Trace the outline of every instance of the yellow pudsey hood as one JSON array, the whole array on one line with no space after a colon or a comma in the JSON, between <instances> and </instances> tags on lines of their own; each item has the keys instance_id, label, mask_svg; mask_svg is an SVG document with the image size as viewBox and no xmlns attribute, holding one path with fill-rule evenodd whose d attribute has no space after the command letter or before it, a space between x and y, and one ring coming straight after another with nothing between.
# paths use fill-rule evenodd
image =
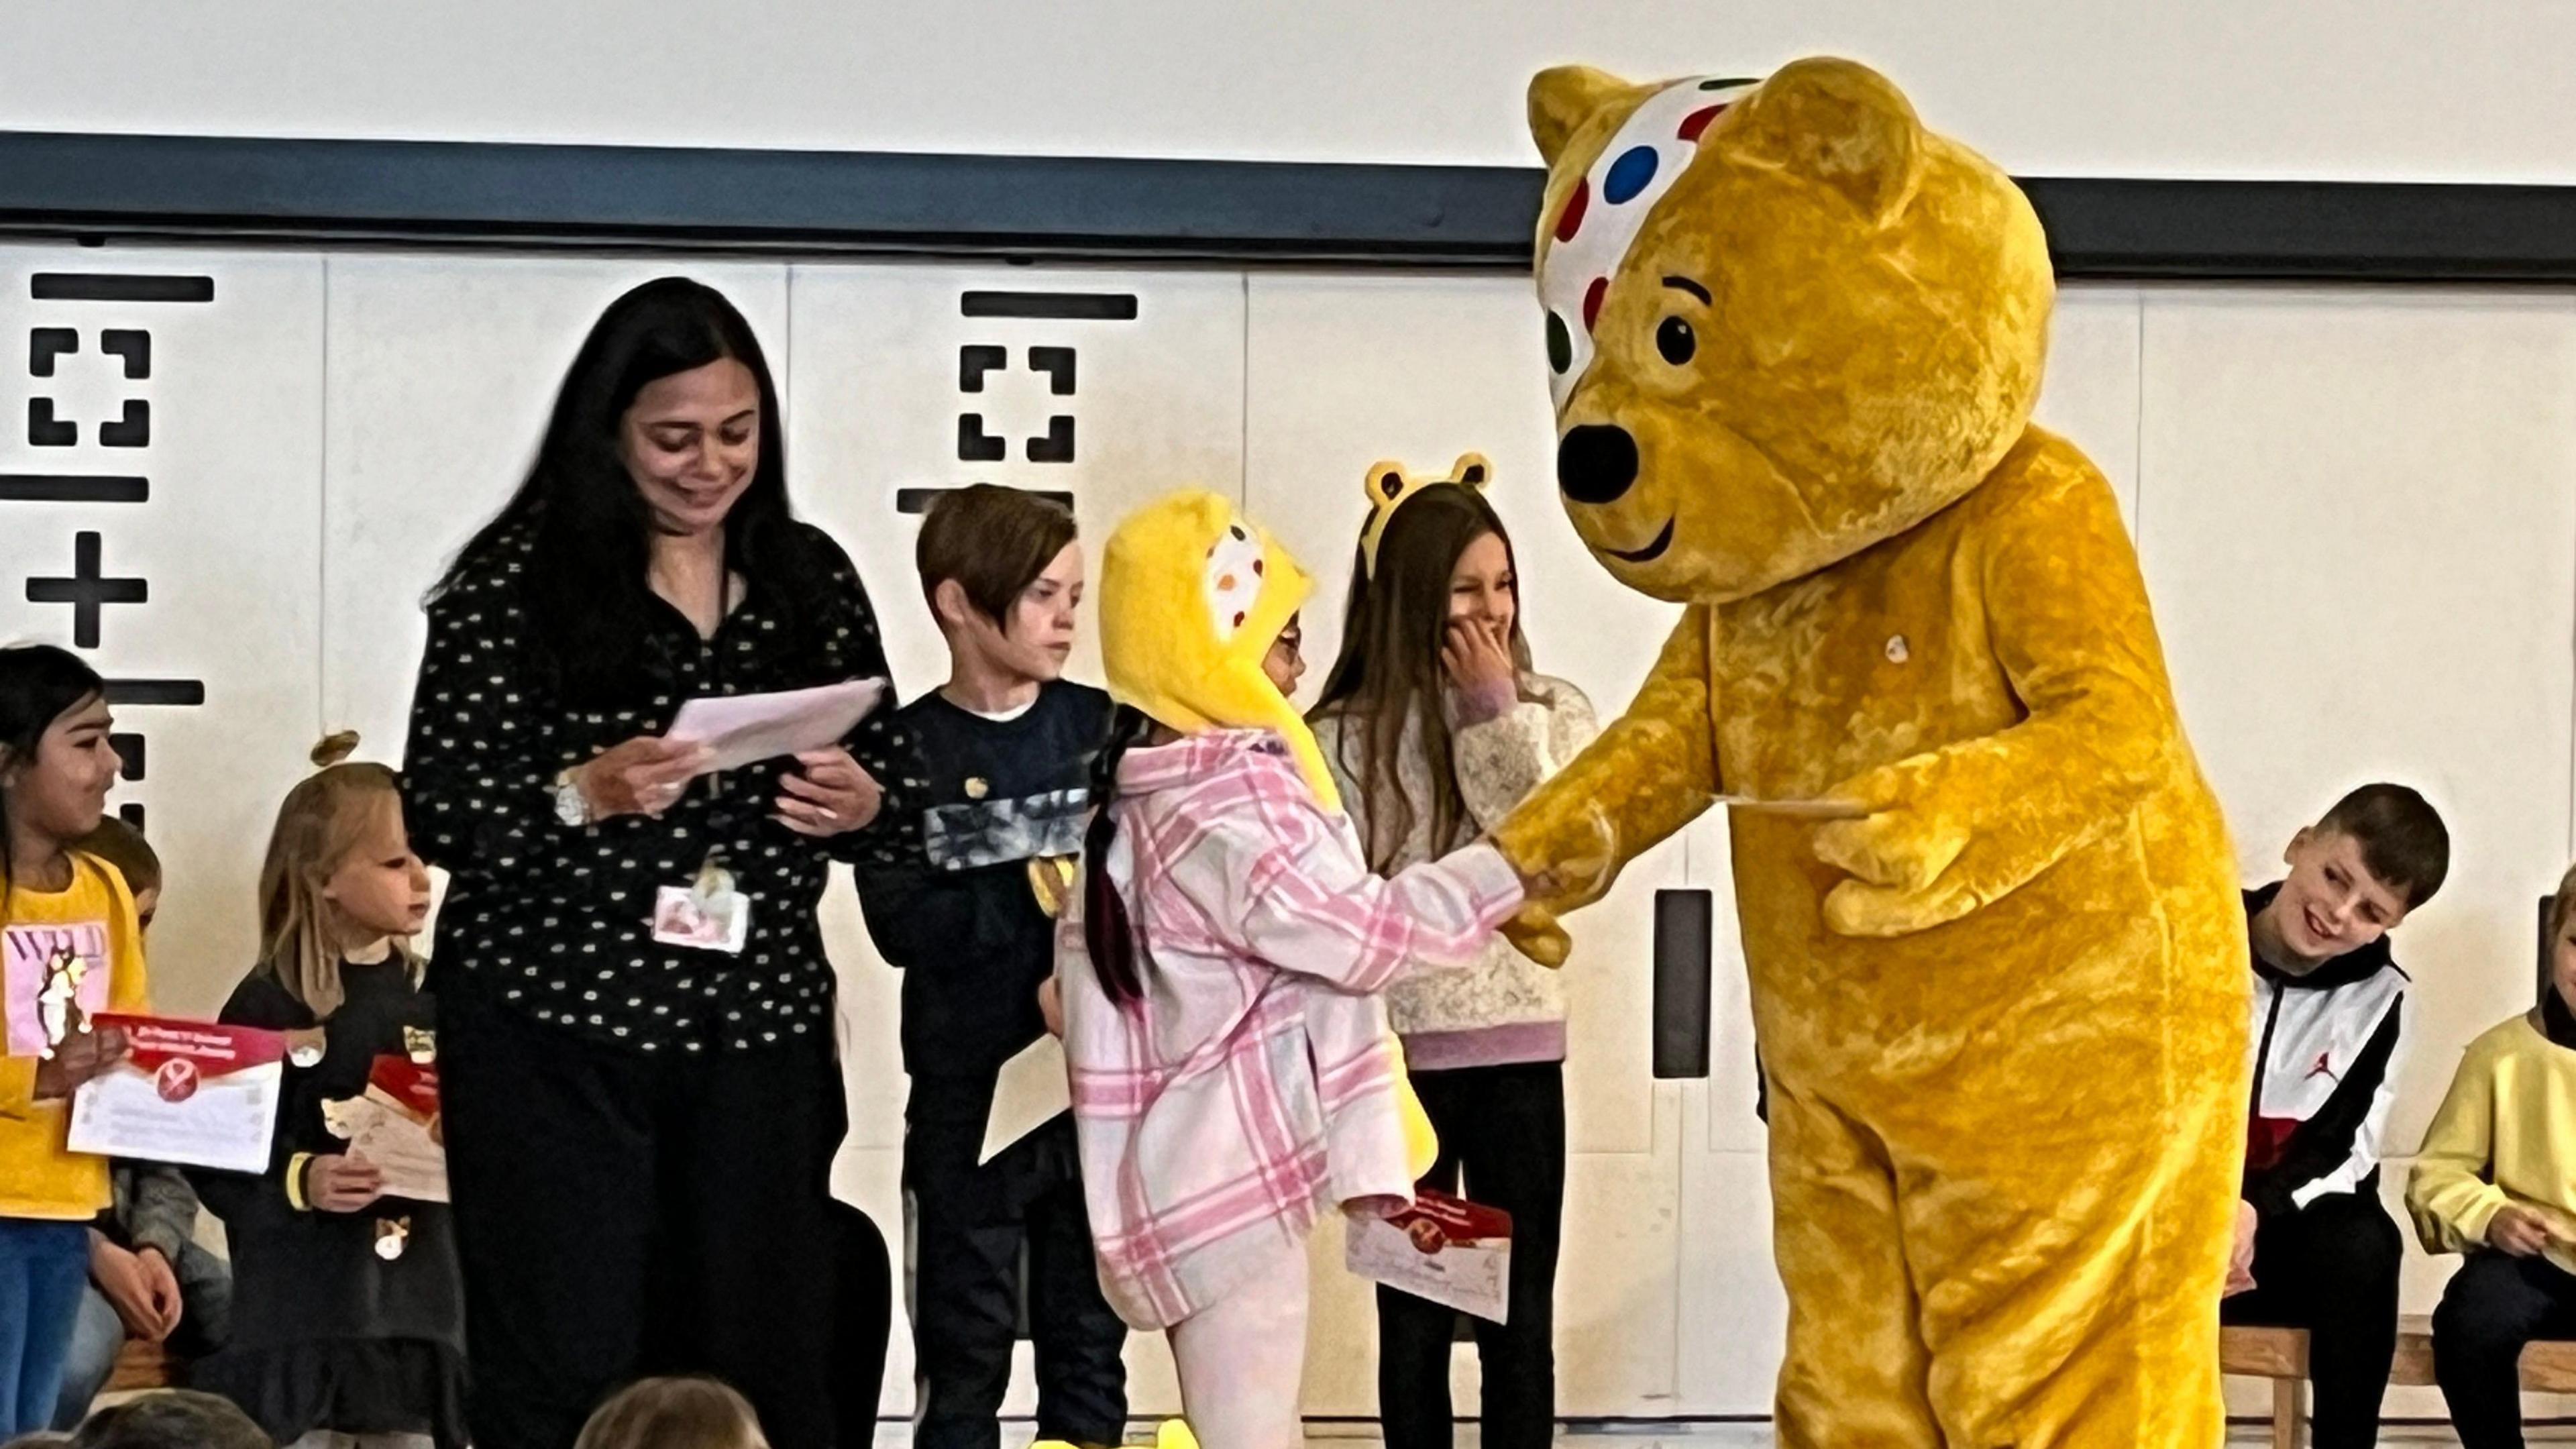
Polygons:
<instances>
[{"instance_id":1,"label":"yellow pudsey hood","mask_svg":"<svg viewBox=\"0 0 2576 1449\"><path fill-rule=\"evenodd\" d=\"M1329 812L1341 810L1339 795L1322 754L1294 705L1269 681L1262 668L1265 655L1312 591L1312 578L1268 533L1241 517L1233 504L1215 492L1188 489L1143 507L1123 521L1106 544L1098 589L1104 669L1112 696L1184 735L1216 728L1264 728L1280 734L1317 799Z\"/></svg>"}]
</instances>

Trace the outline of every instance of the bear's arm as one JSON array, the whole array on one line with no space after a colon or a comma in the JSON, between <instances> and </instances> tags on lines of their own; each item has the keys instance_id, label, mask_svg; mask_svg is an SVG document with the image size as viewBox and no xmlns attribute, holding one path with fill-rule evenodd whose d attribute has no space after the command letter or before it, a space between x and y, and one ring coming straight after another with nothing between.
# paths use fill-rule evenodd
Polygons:
<instances>
[{"instance_id":1,"label":"bear's arm","mask_svg":"<svg viewBox=\"0 0 2576 1449\"><path fill-rule=\"evenodd\" d=\"M2124 820L2176 766L2181 741L2167 677L2136 559L2109 485L2072 446L2050 439L2021 457L2017 476L1992 478L1992 510L1982 522L1978 574L1991 647L2027 717L2013 727L1869 771L1834 792L1870 807L1870 819L1832 824L1818 831L1819 857L1853 875L1826 900L1827 924L1848 935L1898 935L1954 920L2013 891Z\"/></svg>"},{"instance_id":2,"label":"bear's arm","mask_svg":"<svg viewBox=\"0 0 2576 1449\"><path fill-rule=\"evenodd\" d=\"M1596 899L1607 890L1620 867L1705 811L1717 791L1713 720L1710 707L1709 610L1695 605L1685 610L1646 681L1625 712L1558 772L1539 786L1493 830L1492 840L1526 878L1550 871L1574 878L1536 904L1551 909L1570 909Z\"/></svg>"}]
</instances>

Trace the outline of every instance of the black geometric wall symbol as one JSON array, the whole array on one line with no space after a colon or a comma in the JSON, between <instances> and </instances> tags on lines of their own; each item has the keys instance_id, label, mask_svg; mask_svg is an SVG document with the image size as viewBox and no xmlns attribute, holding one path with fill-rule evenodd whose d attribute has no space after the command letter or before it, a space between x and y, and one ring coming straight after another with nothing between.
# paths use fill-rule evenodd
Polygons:
<instances>
[{"instance_id":1,"label":"black geometric wall symbol","mask_svg":"<svg viewBox=\"0 0 2576 1449\"><path fill-rule=\"evenodd\" d=\"M982 414L969 413L960 416L958 424L958 457L960 461L977 462L999 461L1007 456L1007 445L1003 439L989 435L984 431Z\"/></svg>"},{"instance_id":2,"label":"black geometric wall symbol","mask_svg":"<svg viewBox=\"0 0 2576 1449\"><path fill-rule=\"evenodd\" d=\"M146 811L142 805L135 803L128 803L120 806L118 810L119 819L139 832L146 829Z\"/></svg>"},{"instance_id":3,"label":"black geometric wall symbol","mask_svg":"<svg viewBox=\"0 0 2576 1449\"><path fill-rule=\"evenodd\" d=\"M960 347L959 391L967 393L981 393L984 389L984 376L988 372L1007 367L1008 350L1000 346L968 345Z\"/></svg>"},{"instance_id":4,"label":"black geometric wall symbol","mask_svg":"<svg viewBox=\"0 0 2576 1449\"><path fill-rule=\"evenodd\" d=\"M46 397L34 397L29 400L27 436L29 445L36 447L68 447L77 445L79 428L76 422L56 419L54 399Z\"/></svg>"},{"instance_id":5,"label":"black geometric wall symbol","mask_svg":"<svg viewBox=\"0 0 2576 1449\"><path fill-rule=\"evenodd\" d=\"M140 303L211 303L214 299L214 278L203 275L159 275L92 273L39 273L30 276L30 297L37 301L117 302Z\"/></svg>"},{"instance_id":6,"label":"black geometric wall symbol","mask_svg":"<svg viewBox=\"0 0 2576 1449\"><path fill-rule=\"evenodd\" d=\"M31 328L29 374L33 377L53 377L56 371L55 360L60 356L76 353L78 349L78 333L76 328Z\"/></svg>"},{"instance_id":7,"label":"black geometric wall symbol","mask_svg":"<svg viewBox=\"0 0 2576 1449\"><path fill-rule=\"evenodd\" d=\"M105 329L100 336L101 350L106 354L123 358L125 376L129 381L150 378L152 363L152 346L150 332L138 329Z\"/></svg>"},{"instance_id":8,"label":"black geometric wall symbol","mask_svg":"<svg viewBox=\"0 0 2576 1449\"><path fill-rule=\"evenodd\" d=\"M1030 370L1047 373L1050 379L1050 392L1057 396L1072 396L1076 389L1076 353L1074 348L1059 346L1036 346L1029 350Z\"/></svg>"},{"instance_id":9,"label":"black geometric wall symbol","mask_svg":"<svg viewBox=\"0 0 2576 1449\"><path fill-rule=\"evenodd\" d=\"M145 780L147 756L144 736L139 733L113 732L108 741L121 760L120 778L130 783Z\"/></svg>"},{"instance_id":10,"label":"black geometric wall symbol","mask_svg":"<svg viewBox=\"0 0 2576 1449\"><path fill-rule=\"evenodd\" d=\"M1053 415L1049 421L1049 431L1044 438L1032 438L1027 441L1027 457L1031 463L1065 464L1073 462L1075 457L1075 419L1068 415Z\"/></svg>"},{"instance_id":11,"label":"black geometric wall symbol","mask_svg":"<svg viewBox=\"0 0 2576 1449\"><path fill-rule=\"evenodd\" d=\"M150 404L144 399L125 399L122 418L117 422L101 424L98 436L101 446L115 448L137 448L148 446L150 438Z\"/></svg>"},{"instance_id":12,"label":"black geometric wall symbol","mask_svg":"<svg viewBox=\"0 0 2576 1449\"><path fill-rule=\"evenodd\" d=\"M109 604L140 604L148 601L148 587L145 579L105 577L101 573L101 534L85 531L75 535L75 562L71 577L30 577L26 583L26 598L32 603L66 603L74 607L74 643L79 649L99 648L102 608Z\"/></svg>"},{"instance_id":13,"label":"black geometric wall symbol","mask_svg":"<svg viewBox=\"0 0 2576 1449\"><path fill-rule=\"evenodd\" d=\"M1132 321L1138 317L1138 298L1133 294L1056 292L966 291L960 295L960 315L972 318L1010 318L1046 320Z\"/></svg>"}]
</instances>

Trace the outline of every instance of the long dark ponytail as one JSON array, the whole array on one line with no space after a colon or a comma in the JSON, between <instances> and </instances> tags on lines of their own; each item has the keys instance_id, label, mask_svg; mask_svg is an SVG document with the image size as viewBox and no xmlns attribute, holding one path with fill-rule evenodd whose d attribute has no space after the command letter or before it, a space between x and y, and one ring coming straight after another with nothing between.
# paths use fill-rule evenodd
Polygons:
<instances>
[{"instance_id":1,"label":"long dark ponytail","mask_svg":"<svg viewBox=\"0 0 2576 1449\"><path fill-rule=\"evenodd\" d=\"M1117 828L1111 808L1117 792L1117 772L1126 752L1149 736L1154 721L1134 707L1121 705L1113 716L1107 741L1092 763L1089 797L1093 812L1084 837L1084 939L1092 965L1106 996L1122 1007L1144 996L1138 952L1129 911L1106 866Z\"/></svg>"}]
</instances>

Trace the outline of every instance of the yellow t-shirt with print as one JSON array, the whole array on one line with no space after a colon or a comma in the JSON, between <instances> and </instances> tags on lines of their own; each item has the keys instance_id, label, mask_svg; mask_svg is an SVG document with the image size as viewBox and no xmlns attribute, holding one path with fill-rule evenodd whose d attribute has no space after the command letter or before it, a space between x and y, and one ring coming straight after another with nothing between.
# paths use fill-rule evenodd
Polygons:
<instances>
[{"instance_id":1,"label":"yellow t-shirt with print","mask_svg":"<svg viewBox=\"0 0 2576 1449\"><path fill-rule=\"evenodd\" d=\"M36 1072L44 1055L86 1015L147 1010L148 993L140 929L132 896L119 872L95 856L74 852L72 885L58 892L35 891L21 883L8 886L0 903L0 1060L0 1217L74 1221L91 1219L111 1202L107 1159L66 1150L68 1102L34 1100Z\"/></svg>"}]
</instances>

